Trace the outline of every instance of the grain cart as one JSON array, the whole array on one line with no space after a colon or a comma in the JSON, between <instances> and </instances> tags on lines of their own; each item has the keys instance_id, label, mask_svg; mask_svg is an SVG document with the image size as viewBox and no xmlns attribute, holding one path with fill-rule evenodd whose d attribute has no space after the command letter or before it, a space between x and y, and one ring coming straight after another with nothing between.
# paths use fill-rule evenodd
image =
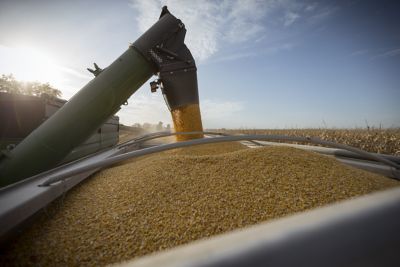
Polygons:
<instances>
[{"instance_id":1,"label":"grain cart","mask_svg":"<svg viewBox=\"0 0 400 267\"><path fill-rule=\"evenodd\" d=\"M45 121L57 112L67 101L62 99L51 97L45 94L38 96L34 96L0 92L0 121L4 124L0 129L0 151L6 154L16 146L34 130L38 127ZM94 133L78 146L73 149L59 164L63 164L116 145L119 140L119 118L116 116L111 116L107 121L94 131Z\"/></svg>"},{"instance_id":2,"label":"grain cart","mask_svg":"<svg viewBox=\"0 0 400 267\"><path fill-rule=\"evenodd\" d=\"M3 154L0 163L0 182L3 187L0 191L0 241L7 245L6 241L34 214L97 170L128 159L181 147L222 142L246 141L253 145L271 145L265 141L305 142L333 147L334 149L306 146L299 148L339 157L347 164L383 174L392 178L399 178L400 160L396 157L375 154L320 139L272 135L242 135L232 136L210 132L203 132L200 113L195 62L184 41L186 31L183 23L175 17L164 6L159 20L107 68L102 69L96 65L90 71L96 76L65 105L10 152ZM387 191L285 218L269 223L262 223L253 227L226 234L158 254L152 255L126 265L131 266L243 266L340 266L344 265L361 266L376 265L399 266L398 250L400 242L398 230L400 223L400 190L396 188ZM150 83L152 92L161 88L173 117L176 133L162 132L143 136L113 147L108 150L54 168L72 150L89 136L103 123L153 74L159 77ZM140 146L146 141L175 134L181 142L147 147ZM210 137L217 134L223 136Z\"/></svg>"}]
</instances>

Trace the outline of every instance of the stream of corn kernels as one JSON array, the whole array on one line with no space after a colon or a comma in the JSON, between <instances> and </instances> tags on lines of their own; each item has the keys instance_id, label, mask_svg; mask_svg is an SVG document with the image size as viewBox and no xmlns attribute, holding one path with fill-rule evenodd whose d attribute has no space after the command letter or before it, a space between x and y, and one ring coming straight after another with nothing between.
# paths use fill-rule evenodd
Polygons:
<instances>
[{"instance_id":1,"label":"stream of corn kernels","mask_svg":"<svg viewBox=\"0 0 400 267\"><path fill-rule=\"evenodd\" d=\"M188 132L203 131L201 116L200 111L199 104L192 104L180 107L171 110L172 120L173 118L174 127L176 132ZM176 137L177 141L183 141L193 139L203 138L203 134L197 134L193 135L177 135Z\"/></svg>"}]
</instances>

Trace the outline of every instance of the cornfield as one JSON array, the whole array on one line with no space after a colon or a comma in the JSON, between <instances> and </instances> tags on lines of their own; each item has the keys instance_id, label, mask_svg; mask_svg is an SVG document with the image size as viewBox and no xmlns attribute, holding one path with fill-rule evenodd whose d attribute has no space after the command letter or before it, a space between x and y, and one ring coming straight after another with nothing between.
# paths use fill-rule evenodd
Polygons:
<instances>
[{"instance_id":1,"label":"cornfield","mask_svg":"<svg viewBox=\"0 0 400 267\"><path fill-rule=\"evenodd\" d=\"M322 139L352 146L371 152L400 156L400 128L381 129L371 128L367 128L365 129L221 129L213 130L231 134L265 134L270 135L275 134L292 136L311 137L317 137Z\"/></svg>"}]
</instances>

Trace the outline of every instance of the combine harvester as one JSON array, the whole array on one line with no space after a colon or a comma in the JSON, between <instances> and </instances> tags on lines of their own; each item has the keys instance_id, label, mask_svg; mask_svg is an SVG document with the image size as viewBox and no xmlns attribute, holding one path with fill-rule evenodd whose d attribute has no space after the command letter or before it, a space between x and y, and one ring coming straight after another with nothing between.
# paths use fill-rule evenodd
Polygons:
<instances>
[{"instance_id":1,"label":"combine harvester","mask_svg":"<svg viewBox=\"0 0 400 267\"><path fill-rule=\"evenodd\" d=\"M95 64L95 69L89 69L95 77L56 112L12 149L2 152L0 162L0 235L3 245L31 218L50 203L98 170L128 159L172 149L202 144L235 141L247 142L251 146L276 145L276 141L291 141L311 143L332 147L328 148L313 146L285 144L299 148L335 156L344 163L396 179L400 178L400 161L398 157L370 153L351 147L318 139L272 135L227 135L211 132L203 132L199 104L196 65L191 53L184 43L186 30L184 24L164 7L159 20L107 68L101 69ZM318 266L352 265L357 266L383 265L400 266L400 260L397 250L400 246L400 189L393 189L278 220L272 223L264 223L239 232L225 234L215 238L146 257L131 264L140 266L291 266L295 265ZM154 75L158 78L150 83L152 92L161 89L172 115L176 133L160 132L140 137L118 145L111 143L111 147L92 153L88 150L77 157L69 156L110 119L136 90ZM179 142L149 146L146 141L175 134Z\"/></svg>"}]
</instances>

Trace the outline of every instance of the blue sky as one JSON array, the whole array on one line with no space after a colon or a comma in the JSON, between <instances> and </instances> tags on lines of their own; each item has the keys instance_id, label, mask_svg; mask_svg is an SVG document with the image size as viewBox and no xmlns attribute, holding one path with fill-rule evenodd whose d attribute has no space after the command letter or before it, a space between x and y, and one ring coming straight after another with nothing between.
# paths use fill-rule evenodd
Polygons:
<instances>
[{"instance_id":1,"label":"blue sky","mask_svg":"<svg viewBox=\"0 0 400 267\"><path fill-rule=\"evenodd\" d=\"M17 79L45 81L62 90L64 98L68 99L93 78L86 70L94 61L104 68L126 50L130 42L134 41L157 20L162 6L167 5L170 11L185 23L187 30L186 42L195 57L198 68L199 90L203 122L206 128L277 128L330 127L345 128L372 126L400 127L400 15L400 4L396 1L293 1L285 0L263 1L177 1L140 0L122 1L13 1L1 0L0 5L0 74L13 73ZM128 124L160 121L170 123L171 119L163 99L159 93L151 94L147 83L129 99L129 105L123 108L118 114L122 123Z\"/></svg>"}]
</instances>

